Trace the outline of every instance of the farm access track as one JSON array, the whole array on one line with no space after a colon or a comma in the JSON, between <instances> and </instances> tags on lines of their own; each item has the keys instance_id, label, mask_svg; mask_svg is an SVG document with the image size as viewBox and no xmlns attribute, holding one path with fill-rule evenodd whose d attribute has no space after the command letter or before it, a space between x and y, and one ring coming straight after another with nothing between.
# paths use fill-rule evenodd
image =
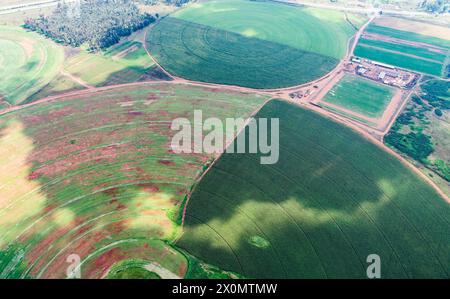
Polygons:
<instances>
[{"instance_id":1,"label":"farm access track","mask_svg":"<svg viewBox=\"0 0 450 299\"><path fill-rule=\"evenodd\" d=\"M316 112L328 118L338 122L352 129L385 151L394 156L432 186L439 194L443 199L450 203L450 198L429 178L409 161L388 147L381 141L377 139L359 125L352 121L346 118L340 117L335 114L313 105L307 105L291 100L289 96L289 92L308 86L321 83L328 80L332 79L340 73L344 64L348 62L354 51L359 40L367 26L377 17L373 15L348 41L347 52L345 56L336 67L332 71L320 78L304 84L290 87L275 89L257 89L245 87L221 84L198 82L174 76L165 70L150 53L145 42L148 30L144 34L142 43L147 53L155 63L172 81L164 81L164 84L181 84L209 88L214 88L245 93L253 93L271 96L270 100L277 98L287 101ZM163 83L160 81L143 81L99 87L93 87L82 90L74 91L48 97L26 104L18 106L12 106L0 111L0 116L9 113L27 108L42 103L55 101L66 98L80 96L112 90L117 88L150 85ZM391 122L382 133L382 137L386 134L398 115L406 105L407 99L394 117L392 117ZM218 155L210 165L196 181L202 178L205 173L209 171L216 161L220 159L221 155ZM257 113L269 100L257 109L254 113ZM183 220L187 204L185 204L183 215ZM188 194L189 198L193 191ZM149 25L154 26L155 24Z\"/></svg>"}]
</instances>

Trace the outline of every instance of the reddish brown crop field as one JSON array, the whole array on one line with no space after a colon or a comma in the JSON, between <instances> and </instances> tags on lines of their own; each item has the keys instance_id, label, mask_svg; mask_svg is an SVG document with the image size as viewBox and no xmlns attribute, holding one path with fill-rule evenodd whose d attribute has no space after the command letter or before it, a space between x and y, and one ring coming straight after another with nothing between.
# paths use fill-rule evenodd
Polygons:
<instances>
[{"instance_id":1,"label":"reddish brown crop field","mask_svg":"<svg viewBox=\"0 0 450 299\"><path fill-rule=\"evenodd\" d=\"M186 269L186 259L160 240L171 242L180 231L176 222L180 204L205 165L212 157L205 154L174 154L169 145L174 132L170 128L173 119L180 117L193 118L194 109L202 109L204 118L212 116L221 118L248 116L268 99L262 96L217 90L213 92L204 88L162 83L138 87L124 87L108 91L38 104L0 117L0 248L2 262L10 267L1 276L9 277L64 278L68 264L67 257L73 253L79 255L82 261L82 277L95 278L104 276L110 267L120 261L137 258L141 260L156 261L177 275L183 276ZM165 249L171 251L172 258L165 259L160 256Z\"/></svg>"}]
</instances>

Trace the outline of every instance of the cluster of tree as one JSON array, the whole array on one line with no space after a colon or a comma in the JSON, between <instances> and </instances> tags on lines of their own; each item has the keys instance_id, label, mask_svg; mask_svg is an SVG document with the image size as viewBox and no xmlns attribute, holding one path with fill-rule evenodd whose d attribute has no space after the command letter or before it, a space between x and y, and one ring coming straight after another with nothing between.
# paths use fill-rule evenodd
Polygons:
<instances>
[{"instance_id":1,"label":"cluster of tree","mask_svg":"<svg viewBox=\"0 0 450 299\"><path fill-rule=\"evenodd\" d=\"M427 125L425 120L426 118L425 112L426 112L432 109L418 97L414 95L412 98L413 105L408 107L397 119L390 131L385 137L385 142L416 160L421 162L427 165L427 158L434 150L430 136L424 134L422 128ZM407 133L402 133L403 126L409 126L411 132ZM420 126L416 125L415 119Z\"/></svg>"},{"instance_id":2,"label":"cluster of tree","mask_svg":"<svg viewBox=\"0 0 450 299\"><path fill-rule=\"evenodd\" d=\"M69 3L65 3L58 5L53 14L47 17L42 15L35 19L30 18L25 21L25 28L38 32L60 43L77 47L83 44L87 44L90 50L95 51L106 48L118 42L121 37L130 35L134 31L141 29L145 27L156 20L155 16L145 13L141 13L139 9L133 0L81 0L80 4Z\"/></svg>"},{"instance_id":3,"label":"cluster of tree","mask_svg":"<svg viewBox=\"0 0 450 299\"><path fill-rule=\"evenodd\" d=\"M423 0L419 5L419 7L427 11L440 14L443 13L450 12L450 1L448 0Z\"/></svg>"},{"instance_id":4,"label":"cluster of tree","mask_svg":"<svg viewBox=\"0 0 450 299\"><path fill-rule=\"evenodd\" d=\"M434 152L434 149L429 136L424 134L421 132L410 132L406 134L400 133L394 129L389 132L385 137L385 142L393 146L402 152L406 154L416 160L426 164L428 156Z\"/></svg>"},{"instance_id":5,"label":"cluster of tree","mask_svg":"<svg viewBox=\"0 0 450 299\"><path fill-rule=\"evenodd\" d=\"M425 83L421 86L422 92L421 97L428 102L428 104L437 109L444 110L450 110L450 101L446 99L450 97L450 82L442 80L433 80Z\"/></svg>"},{"instance_id":6,"label":"cluster of tree","mask_svg":"<svg viewBox=\"0 0 450 299\"><path fill-rule=\"evenodd\" d=\"M385 142L391 146L420 162L448 181L450 181L450 164L440 159L429 160L429 156L434 152L432 137L427 135L428 127L430 123L430 113L434 113L437 117L442 117L445 110L450 110L450 102L447 97L450 97L450 82L442 80L430 80L421 85L421 93L420 97L413 95L412 102L402 114L397 119L394 125L390 131L385 137ZM407 127L409 129L403 130Z\"/></svg>"},{"instance_id":7,"label":"cluster of tree","mask_svg":"<svg viewBox=\"0 0 450 299\"><path fill-rule=\"evenodd\" d=\"M161 3L169 5L174 5L178 7L179 7L189 2L192 2L192 0L139 0L142 4L149 5L155 5Z\"/></svg>"}]
</instances>

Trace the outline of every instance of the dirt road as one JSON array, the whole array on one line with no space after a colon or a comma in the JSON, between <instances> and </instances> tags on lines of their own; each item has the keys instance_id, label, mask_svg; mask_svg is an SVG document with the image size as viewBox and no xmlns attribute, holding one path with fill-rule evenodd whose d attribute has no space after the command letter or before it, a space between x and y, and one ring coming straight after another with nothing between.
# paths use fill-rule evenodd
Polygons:
<instances>
[{"instance_id":1,"label":"dirt road","mask_svg":"<svg viewBox=\"0 0 450 299\"><path fill-rule=\"evenodd\" d=\"M94 89L95 87L91 85L90 85L86 82L80 78L73 75L72 74L65 71L61 71L61 73L62 75L67 77L73 81L84 87L88 89Z\"/></svg>"},{"instance_id":2,"label":"dirt road","mask_svg":"<svg viewBox=\"0 0 450 299\"><path fill-rule=\"evenodd\" d=\"M162 279L182 279L181 277L173 273L169 270L154 262L143 267L148 271L156 273Z\"/></svg>"},{"instance_id":3,"label":"dirt road","mask_svg":"<svg viewBox=\"0 0 450 299\"><path fill-rule=\"evenodd\" d=\"M381 141L376 139L369 133L380 134L369 126L357 124L350 120L310 104L300 103L294 101L288 96L289 92L307 86L316 85L320 84L322 89L326 86L335 81L343 71L343 65L350 59L359 40L365 29L377 16L373 16L367 23L363 25L353 37L348 40L348 49L346 55L334 70L322 77L309 83L291 87L276 89L257 89L228 85L209 83L196 82L177 77L172 75L163 68L153 57L149 51L146 44L147 34L148 30L146 31L142 41L145 49L149 56L153 59L155 63L172 81L153 81L137 82L100 87L93 87L86 84L80 84L88 88L80 91L75 91L48 97L42 99L31 103L20 106L14 106L0 111L0 115L2 115L27 108L36 105L61 99L73 97L83 96L95 93L99 93L118 88L159 84L182 84L207 88L218 88L218 89L248 93L262 94L271 96L271 99L276 98L283 99L295 104L314 111L318 113L341 123L353 129L382 149L398 158L402 163L406 165L426 181L449 203L450 200L435 183L417 168L400 155L389 148ZM404 101L402 107L392 119L390 125L387 125L385 131L381 132L381 137L386 134L407 101ZM210 166L199 179L213 166L214 161ZM187 203L183 212L183 222L186 209ZM253 113L255 114L263 107L261 106ZM365 126L366 130L360 128Z\"/></svg>"}]
</instances>

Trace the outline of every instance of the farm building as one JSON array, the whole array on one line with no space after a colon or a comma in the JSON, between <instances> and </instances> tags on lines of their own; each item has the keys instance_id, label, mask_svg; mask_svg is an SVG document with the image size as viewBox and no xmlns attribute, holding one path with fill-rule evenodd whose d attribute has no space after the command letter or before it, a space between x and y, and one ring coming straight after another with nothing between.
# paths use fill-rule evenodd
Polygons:
<instances>
[{"instance_id":1,"label":"farm building","mask_svg":"<svg viewBox=\"0 0 450 299\"><path fill-rule=\"evenodd\" d=\"M372 65L373 64L377 66L383 67L389 69L394 69L397 67L390 65L374 61L372 61Z\"/></svg>"},{"instance_id":2,"label":"farm building","mask_svg":"<svg viewBox=\"0 0 450 299\"><path fill-rule=\"evenodd\" d=\"M357 73L361 75L364 75L368 70L366 68L362 67L358 67L357 69Z\"/></svg>"}]
</instances>

